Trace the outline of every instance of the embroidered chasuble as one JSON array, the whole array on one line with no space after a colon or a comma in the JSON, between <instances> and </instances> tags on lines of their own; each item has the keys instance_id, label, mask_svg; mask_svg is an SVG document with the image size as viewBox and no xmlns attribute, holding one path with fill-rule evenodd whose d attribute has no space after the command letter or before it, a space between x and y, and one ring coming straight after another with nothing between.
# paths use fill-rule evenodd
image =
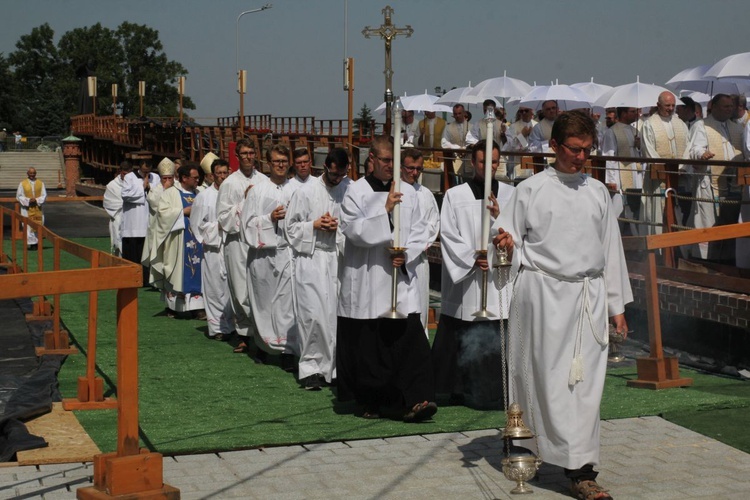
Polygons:
<instances>
[{"instance_id":1,"label":"embroidered chasuble","mask_svg":"<svg viewBox=\"0 0 750 500\"><path fill-rule=\"evenodd\" d=\"M633 146L630 142L626 127L631 128L632 126L617 122L611 128L617 143L617 152L619 156L633 156ZM619 167L620 185L623 190L636 188L633 174L634 170L640 173L641 169L641 165L637 163L629 163L619 162Z\"/></svg>"},{"instance_id":2,"label":"embroidered chasuble","mask_svg":"<svg viewBox=\"0 0 750 500\"><path fill-rule=\"evenodd\" d=\"M718 121L711 116L703 120L708 141L708 150L715 155L714 160L723 161L742 160L742 155L741 151L742 145L742 128L730 120L723 123ZM726 197L729 191L731 181L724 173L735 169L723 166L711 165L711 184L714 196Z\"/></svg>"},{"instance_id":3,"label":"embroidered chasuble","mask_svg":"<svg viewBox=\"0 0 750 500\"><path fill-rule=\"evenodd\" d=\"M35 199L41 196L42 192L42 181L38 179L35 180L33 185L28 178L22 181L22 185L25 197ZM33 222L42 223L42 207L38 205L28 207L28 216Z\"/></svg>"},{"instance_id":4,"label":"embroidered chasuble","mask_svg":"<svg viewBox=\"0 0 750 500\"><path fill-rule=\"evenodd\" d=\"M686 127L672 126L670 131L665 125L663 121L659 115L655 115L649 118L656 139L655 144L657 153L659 158L681 158L687 146L687 140ZM675 115L671 121L680 120Z\"/></svg>"},{"instance_id":5,"label":"embroidered chasuble","mask_svg":"<svg viewBox=\"0 0 750 500\"><path fill-rule=\"evenodd\" d=\"M189 216L183 215L184 225L184 250L183 257L182 292L188 294L201 294L201 261L203 256L202 245L197 241L189 222ZM192 207L195 197L195 193L180 191L183 208Z\"/></svg>"}]
</instances>

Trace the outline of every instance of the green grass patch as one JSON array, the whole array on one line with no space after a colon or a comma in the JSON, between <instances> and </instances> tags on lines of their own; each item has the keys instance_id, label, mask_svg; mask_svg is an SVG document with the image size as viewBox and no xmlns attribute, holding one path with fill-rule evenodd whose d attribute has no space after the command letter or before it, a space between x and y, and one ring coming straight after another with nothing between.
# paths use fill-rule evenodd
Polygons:
<instances>
[{"instance_id":1,"label":"green grass patch","mask_svg":"<svg viewBox=\"0 0 750 500\"><path fill-rule=\"evenodd\" d=\"M233 354L228 344L204 338L205 322L167 318L158 292L139 289L139 317L140 425L142 445L165 454L193 453L301 443L347 440L495 428L505 425L504 414L498 411L480 411L462 407L441 407L434 421L416 424L387 420L366 420L353 416L354 405L339 405L330 389L312 393L300 389L293 376L272 365L256 365L245 355ZM682 375L694 379L693 387L656 391L628 388L625 381L636 378L636 367L617 367L608 371L601 411L603 420L656 415L750 453L750 436L744 424L750 407L750 382L681 369ZM65 397L75 397L77 377L85 375L86 358L88 294L70 294L61 298L62 320L82 354L68 357L59 375L60 388ZM114 394L116 381L116 344L115 291L99 293L99 319L97 337L97 368L105 383L105 393ZM77 411L76 416L103 452L116 449L116 411ZM77 242L106 251L110 243L104 238L76 239ZM64 255L61 267L88 267L79 259ZM52 269L51 250L45 248L45 269ZM30 268L34 269L36 253L30 253Z\"/></svg>"}]
</instances>

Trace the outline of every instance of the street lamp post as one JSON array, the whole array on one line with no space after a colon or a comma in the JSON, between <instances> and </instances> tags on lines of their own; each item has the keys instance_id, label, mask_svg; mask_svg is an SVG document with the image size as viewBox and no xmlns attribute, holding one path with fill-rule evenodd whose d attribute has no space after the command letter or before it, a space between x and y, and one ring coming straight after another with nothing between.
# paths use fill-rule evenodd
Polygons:
<instances>
[{"instance_id":1,"label":"street lamp post","mask_svg":"<svg viewBox=\"0 0 750 500\"><path fill-rule=\"evenodd\" d=\"M238 91L240 95L240 119L239 123L240 127L240 134L242 134L244 130L244 96L246 85L246 73L244 70L241 75L239 68L239 23L242 16L252 13L259 12L272 8L272 4L269 3L262 6L262 7L241 12L237 17L236 26L236 72L238 84Z\"/></svg>"}]
</instances>

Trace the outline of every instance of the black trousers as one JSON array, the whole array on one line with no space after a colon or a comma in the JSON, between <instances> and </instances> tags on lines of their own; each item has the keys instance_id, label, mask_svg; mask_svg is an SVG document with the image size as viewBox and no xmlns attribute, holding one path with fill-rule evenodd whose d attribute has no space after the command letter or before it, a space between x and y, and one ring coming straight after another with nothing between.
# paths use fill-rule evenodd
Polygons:
<instances>
[{"instance_id":1,"label":"black trousers","mask_svg":"<svg viewBox=\"0 0 750 500\"><path fill-rule=\"evenodd\" d=\"M429 343L425 335L419 314L414 313L403 319L391 319L381 318L365 320L339 317L337 329L337 372L339 401L355 399L368 410L376 410L382 407L395 407L410 408L417 403L435 400L432 362Z\"/></svg>"},{"instance_id":2,"label":"black trousers","mask_svg":"<svg viewBox=\"0 0 750 500\"><path fill-rule=\"evenodd\" d=\"M141 264L141 259L145 241L145 237L122 237L122 257L127 260L136 263ZM148 286L149 276L148 268L144 266L143 269L143 286Z\"/></svg>"}]
</instances>

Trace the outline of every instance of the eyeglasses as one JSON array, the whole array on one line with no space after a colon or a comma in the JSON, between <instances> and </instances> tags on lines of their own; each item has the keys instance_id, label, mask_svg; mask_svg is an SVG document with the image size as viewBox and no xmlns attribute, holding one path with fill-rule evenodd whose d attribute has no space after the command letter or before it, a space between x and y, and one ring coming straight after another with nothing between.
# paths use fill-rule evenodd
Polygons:
<instances>
[{"instance_id":1,"label":"eyeglasses","mask_svg":"<svg viewBox=\"0 0 750 500\"><path fill-rule=\"evenodd\" d=\"M270 163L272 163L274 165L279 165L288 164L289 162L289 160L285 159L279 159L275 160L271 160Z\"/></svg>"},{"instance_id":2,"label":"eyeglasses","mask_svg":"<svg viewBox=\"0 0 750 500\"><path fill-rule=\"evenodd\" d=\"M344 177L348 174L347 173L346 171L332 171L327 168L325 168L325 170L326 174L332 177Z\"/></svg>"},{"instance_id":3,"label":"eyeglasses","mask_svg":"<svg viewBox=\"0 0 750 500\"><path fill-rule=\"evenodd\" d=\"M402 166L401 168L408 171L413 172L413 171L422 172L424 169L424 167L408 166Z\"/></svg>"},{"instance_id":4,"label":"eyeglasses","mask_svg":"<svg viewBox=\"0 0 750 500\"><path fill-rule=\"evenodd\" d=\"M593 147L586 148L574 147L569 146L565 143L561 143L560 145L566 148L571 153L575 156L579 156L582 152L585 156L589 156L594 150Z\"/></svg>"},{"instance_id":5,"label":"eyeglasses","mask_svg":"<svg viewBox=\"0 0 750 500\"><path fill-rule=\"evenodd\" d=\"M384 163L393 163L393 157L385 157L375 156L377 159Z\"/></svg>"}]
</instances>

